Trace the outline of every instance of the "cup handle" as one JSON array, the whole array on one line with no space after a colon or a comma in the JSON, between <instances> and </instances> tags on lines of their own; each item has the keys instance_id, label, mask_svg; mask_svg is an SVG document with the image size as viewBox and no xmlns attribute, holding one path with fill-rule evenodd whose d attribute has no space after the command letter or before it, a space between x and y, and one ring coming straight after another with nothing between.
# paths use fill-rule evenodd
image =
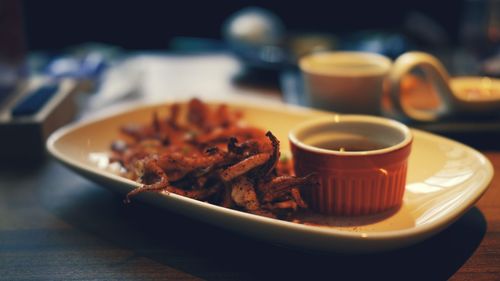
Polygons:
<instances>
[{"instance_id":1,"label":"cup handle","mask_svg":"<svg viewBox=\"0 0 500 281\"><path fill-rule=\"evenodd\" d=\"M422 52L407 52L396 59L389 75L390 89L390 94L392 102L396 109L408 117L414 120L427 122L436 120L443 116L448 114L453 110L454 104L454 95L449 86L449 74L439 60L430 54ZM415 109L409 105L402 102L400 90L401 88L401 81L403 77L411 72L414 68L420 68L423 72L427 81L431 82L435 88L439 98L441 100L441 104L437 109L432 111Z\"/></svg>"}]
</instances>

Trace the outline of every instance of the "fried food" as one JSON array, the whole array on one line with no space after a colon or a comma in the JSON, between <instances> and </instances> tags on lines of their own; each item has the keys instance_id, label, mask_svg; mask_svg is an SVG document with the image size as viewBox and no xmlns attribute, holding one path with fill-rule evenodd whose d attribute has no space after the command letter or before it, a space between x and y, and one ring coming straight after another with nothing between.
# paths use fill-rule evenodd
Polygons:
<instances>
[{"instance_id":1,"label":"fried food","mask_svg":"<svg viewBox=\"0 0 500 281\"><path fill-rule=\"evenodd\" d=\"M182 116L182 105L174 104L169 107L169 114L162 119L158 112L153 113L150 124L126 124L121 129L124 139L117 140L111 145L112 161L119 162L125 170L124 176L143 184L126 195L126 202L130 202L130 198L142 192L169 192L218 205L272 218L286 218L295 211L308 208L301 195L301 189L312 188L317 184L314 174L303 177L297 177L291 174L290 163L286 158L280 158L279 141L270 131L266 132L260 129L242 124L242 113L229 110L228 106L223 104L213 109L198 99L192 99L187 103L185 116Z\"/></svg>"}]
</instances>

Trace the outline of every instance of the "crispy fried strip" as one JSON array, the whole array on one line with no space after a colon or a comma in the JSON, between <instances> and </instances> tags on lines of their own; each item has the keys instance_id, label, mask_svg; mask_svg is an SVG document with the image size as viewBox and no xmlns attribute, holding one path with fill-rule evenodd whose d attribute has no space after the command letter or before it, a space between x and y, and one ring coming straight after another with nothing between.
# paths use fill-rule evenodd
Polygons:
<instances>
[{"instance_id":1,"label":"crispy fried strip","mask_svg":"<svg viewBox=\"0 0 500 281\"><path fill-rule=\"evenodd\" d=\"M243 142L240 144L235 137L230 137L227 146L228 152L240 155L249 154L246 156L253 154L255 154L259 152L259 143L257 140L253 139L248 140Z\"/></svg>"},{"instance_id":2,"label":"crispy fried strip","mask_svg":"<svg viewBox=\"0 0 500 281\"><path fill-rule=\"evenodd\" d=\"M178 153L164 154L160 156L158 160L158 164L166 173L170 178L171 181L176 181L181 179L188 174L196 170L205 169L218 163L224 160L225 155L222 151L216 150L218 151L212 151L208 156L188 157L184 156L182 153Z\"/></svg>"},{"instance_id":3,"label":"crispy fried strip","mask_svg":"<svg viewBox=\"0 0 500 281\"><path fill-rule=\"evenodd\" d=\"M221 206L228 208L232 208L234 204L231 197L231 186L225 184L223 193L224 192L222 200L220 204L221 204Z\"/></svg>"},{"instance_id":4,"label":"crispy fried strip","mask_svg":"<svg viewBox=\"0 0 500 281\"><path fill-rule=\"evenodd\" d=\"M246 177L241 177L236 180L233 184L231 188L231 197L236 204L237 205L247 210L255 211L260 209L260 205L253 185L250 180Z\"/></svg>"},{"instance_id":5,"label":"crispy fried strip","mask_svg":"<svg viewBox=\"0 0 500 281\"><path fill-rule=\"evenodd\" d=\"M231 166L222 172L220 176L223 181L228 182L236 178L237 177L242 175L257 167L262 165L268 161L270 157L269 153L261 153L249 157Z\"/></svg>"},{"instance_id":6,"label":"crispy fried strip","mask_svg":"<svg viewBox=\"0 0 500 281\"><path fill-rule=\"evenodd\" d=\"M298 206L299 207L305 209L309 207L303 199L298 188L296 187L295 187L290 190L290 192L291 194Z\"/></svg>"},{"instance_id":7,"label":"crispy fried strip","mask_svg":"<svg viewBox=\"0 0 500 281\"><path fill-rule=\"evenodd\" d=\"M201 168L210 166L224 159L225 155L226 154L219 150L214 151L210 150L208 155L202 155L195 157L188 157L180 153L173 153L169 154L161 155L158 160L159 166L164 169L177 168L188 169L192 170L197 168Z\"/></svg>"},{"instance_id":8,"label":"crispy fried strip","mask_svg":"<svg viewBox=\"0 0 500 281\"><path fill-rule=\"evenodd\" d=\"M125 202L128 203L130 202L130 198L140 193L151 191L166 191L174 193L191 198L199 200L203 200L218 192L222 188L222 184L216 184L210 187L201 189L189 190L185 190L171 185L166 174L158 165L155 160L147 160L144 165L145 174L148 173L152 173L159 177L159 181L152 184L146 184L129 192L126 196Z\"/></svg>"},{"instance_id":9,"label":"crispy fried strip","mask_svg":"<svg viewBox=\"0 0 500 281\"><path fill-rule=\"evenodd\" d=\"M304 177L284 176L279 176L266 183L258 185L258 189L262 196L262 202L270 202L287 194L295 187L300 186L305 186L313 184L315 181L315 177L313 173ZM301 202L296 202L301 206L306 206L305 202L304 202L300 196L300 193L296 193L294 196L295 200L300 199Z\"/></svg>"},{"instance_id":10,"label":"crispy fried strip","mask_svg":"<svg viewBox=\"0 0 500 281\"><path fill-rule=\"evenodd\" d=\"M272 204L272 207L279 209L291 209L296 210L297 208L297 204L295 201L291 200L289 200L285 201L279 202Z\"/></svg>"},{"instance_id":11,"label":"crispy fried strip","mask_svg":"<svg viewBox=\"0 0 500 281\"><path fill-rule=\"evenodd\" d=\"M207 133L197 135L196 139L196 143L203 145L208 145L216 143L227 143L231 137L237 138L241 140L256 139L263 139L264 131L254 127L244 127L235 126L224 129L219 127Z\"/></svg>"},{"instance_id":12,"label":"crispy fried strip","mask_svg":"<svg viewBox=\"0 0 500 281\"><path fill-rule=\"evenodd\" d=\"M314 184L316 180L315 174L310 174L303 177L289 176L279 176L274 178L268 182L259 185L259 190L262 192L271 192L289 188L294 186L298 186Z\"/></svg>"},{"instance_id":13,"label":"crispy fried strip","mask_svg":"<svg viewBox=\"0 0 500 281\"><path fill-rule=\"evenodd\" d=\"M160 191L164 190L168 187L170 183L169 184L168 178L164 171L159 167L155 160L147 160L144 164L144 174L149 173L153 173L159 177L159 181L152 184L146 184L133 190L126 195L125 202L130 204L130 198L140 193L148 191Z\"/></svg>"},{"instance_id":14,"label":"crispy fried strip","mask_svg":"<svg viewBox=\"0 0 500 281\"><path fill-rule=\"evenodd\" d=\"M273 148L272 153L268 161L263 168L263 178L265 178L271 174L274 171L279 160L280 155L279 146L279 141L269 130L266 134L266 136L270 139Z\"/></svg>"},{"instance_id":15,"label":"crispy fried strip","mask_svg":"<svg viewBox=\"0 0 500 281\"><path fill-rule=\"evenodd\" d=\"M166 190L173 193L191 198L198 200L204 200L220 191L222 189L222 185L220 184L216 184L212 186L207 188L191 190L187 190L176 187L171 185L167 186Z\"/></svg>"}]
</instances>

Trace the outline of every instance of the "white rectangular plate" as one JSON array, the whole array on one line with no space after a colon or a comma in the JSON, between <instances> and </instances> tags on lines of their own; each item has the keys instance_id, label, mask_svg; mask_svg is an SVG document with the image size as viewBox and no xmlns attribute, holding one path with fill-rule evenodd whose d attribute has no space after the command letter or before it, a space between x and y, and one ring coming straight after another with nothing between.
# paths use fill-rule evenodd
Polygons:
<instances>
[{"instance_id":1,"label":"white rectangular plate","mask_svg":"<svg viewBox=\"0 0 500 281\"><path fill-rule=\"evenodd\" d=\"M403 205L400 209L392 213L368 217L351 217L347 218L325 217L319 215L303 216L302 220L325 225L321 226L296 223L263 217L225 208L174 194L150 193L138 195L137 199L237 232L273 243L317 251L358 252L370 252L397 248L416 243L440 231L464 214L481 196L486 190L493 176L492 164L479 152L460 143L435 135L417 130L412 130L414 137L413 147L409 162L409 171ZM169 103L141 105L117 108L111 111L62 128L51 135L47 142L48 151L58 160L78 173L91 179L114 191L125 194L140 184L122 177L107 166L106 155L113 140L118 139L120 126L129 123L144 123L150 121L155 110L164 115ZM281 141L281 153L288 153L289 147L287 137L288 131L296 124L307 119L331 113L281 105L269 105L265 106L248 103L229 103L230 108L242 110L248 123L273 132Z\"/></svg>"}]
</instances>

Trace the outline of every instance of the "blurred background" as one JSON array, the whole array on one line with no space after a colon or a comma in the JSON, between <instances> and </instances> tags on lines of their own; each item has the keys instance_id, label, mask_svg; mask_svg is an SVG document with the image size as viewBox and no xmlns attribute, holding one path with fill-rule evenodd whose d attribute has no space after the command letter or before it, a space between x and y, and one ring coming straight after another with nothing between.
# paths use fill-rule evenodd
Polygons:
<instances>
[{"instance_id":1,"label":"blurred background","mask_svg":"<svg viewBox=\"0 0 500 281\"><path fill-rule=\"evenodd\" d=\"M222 1L126 1L0 0L0 127L19 121L12 116L32 116L40 110L58 88L52 85L43 91L25 90L19 95L19 81L31 80L35 76L48 77L51 83L70 78L78 82L79 91L89 93L86 98L90 100L88 111L111 104L118 100L142 95L159 99L203 92L207 96L225 98L224 93L243 93L242 89L265 88L274 90L272 97L288 103L304 105L297 65L298 58L307 53L324 50L355 50L379 53L394 59L406 51L417 50L428 52L438 57L452 75L486 75L492 77L500 77L500 0L382 1L355 0L347 1L246 1L242 0ZM453 131L466 132L478 129L474 122L468 125L459 120L458 126L424 127L435 132ZM486 131L498 131L500 122L496 118L480 128ZM188 59L179 60L187 55L216 54L196 61ZM38 94L37 98L28 99L33 93Z\"/></svg>"},{"instance_id":2,"label":"blurred background","mask_svg":"<svg viewBox=\"0 0 500 281\"><path fill-rule=\"evenodd\" d=\"M48 54L57 54L88 43L100 43L126 50L187 51L228 47L228 37L223 29L237 12L249 7L259 7L270 14L263 15L272 18L276 31L273 42L268 41L263 43L287 44L287 48L300 48L295 40L318 35L315 40L329 43L329 48L370 50L394 57L409 49L425 50L444 56L452 49L471 53L482 62L496 54L500 36L499 25L500 2L494 0L394 1L337 1L333 3L326 1L174 1L41 1L1 0L2 25L5 29L7 17L22 16L19 30L23 31L26 50ZM483 64L472 68L462 65L450 65L454 72L486 71ZM13 14L10 7L20 5L20 11ZM447 64L451 58L445 58Z\"/></svg>"},{"instance_id":3,"label":"blurred background","mask_svg":"<svg viewBox=\"0 0 500 281\"><path fill-rule=\"evenodd\" d=\"M382 30L405 33L418 30L417 26L412 26L412 20L425 17L427 25L433 22L445 38L432 38L442 43L457 44L467 16L465 12L474 5L486 5L488 1L439 1L439 5L434 1L339 1L335 3L324 1L197 1L190 0L184 1L50 1L22 1L25 19L25 29L29 47L33 50L59 50L68 46L89 42L99 42L116 45L129 49L168 49L172 40L179 36L186 36L221 39L221 29L225 21L236 12L246 7L257 6L268 10L280 18L288 30L301 31L328 32L341 34L363 30ZM431 36L431 34L413 34L417 36ZM477 16L486 20L486 14ZM485 7L484 13L490 10ZM430 38L415 38L425 40ZM432 31L423 29L428 33Z\"/></svg>"}]
</instances>

